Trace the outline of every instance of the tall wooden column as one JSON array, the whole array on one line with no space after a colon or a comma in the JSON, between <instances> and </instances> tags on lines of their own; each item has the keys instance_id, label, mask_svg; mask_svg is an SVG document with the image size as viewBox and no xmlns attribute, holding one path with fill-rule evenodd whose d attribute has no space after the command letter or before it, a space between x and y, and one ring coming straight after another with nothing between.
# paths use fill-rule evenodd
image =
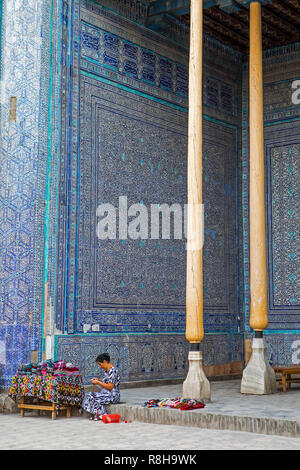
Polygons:
<instances>
[{"instance_id":1,"label":"tall wooden column","mask_svg":"<svg viewBox=\"0 0 300 470\"><path fill-rule=\"evenodd\" d=\"M210 386L202 368L202 354L200 350L200 343L204 336L203 323L203 259L202 240L204 231L202 213L202 117L203 110L202 97L203 53L203 0L191 0L190 60L189 69L189 124L188 147L188 215L186 293L186 338L190 342L189 365L189 371L183 386L183 396L187 398L204 399L210 399Z\"/></svg>"},{"instance_id":2,"label":"tall wooden column","mask_svg":"<svg viewBox=\"0 0 300 470\"><path fill-rule=\"evenodd\" d=\"M250 274L251 296L251 309L250 326L256 331L263 331L268 325L267 267L266 244L265 211L264 145L263 114L263 81L262 46L261 4L257 1L250 4L250 47L249 70L250 115L249 119L250 139Z\"/></svg>"},{"instance_id":3,"label":"tall wooden column","mask_svg":"<svg viewBox=\"0 0 300 470\"><path fill-rule=\"evenodd\" d=\"M250 326L254 329L255 333L252 348L253 352L247 367L244 372L241 389L242 393L264 394L273 392L276 388L275 375L266 358L265 343L262 332L268 327L268 304L267 271L266 235L265 214L265 187L264 164L264 137L263 114L263 68L262 45L262 14L260 1L256 0L250 3L250 46L249 69L249 86L250 108L249 126L250 132L250 282L251 304Z\"/></svg>"}]
</instances>

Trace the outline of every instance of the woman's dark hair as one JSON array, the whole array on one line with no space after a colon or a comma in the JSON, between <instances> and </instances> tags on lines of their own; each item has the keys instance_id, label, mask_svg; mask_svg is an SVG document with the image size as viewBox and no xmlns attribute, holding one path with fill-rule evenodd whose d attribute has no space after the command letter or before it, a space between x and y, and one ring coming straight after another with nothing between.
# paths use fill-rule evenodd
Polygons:
<instances>
[{"instance_id":1,"label":"woman's dark hair","mask_svg":"<svg viewBox=\"0 0 300 470\"><path fill-rule=\"evenodd\" d=\"M110 358L109 354L105 353L98 355L96 359L96 363L103 363L105 361L110 362Z\"/></svg>"}]
</instances>

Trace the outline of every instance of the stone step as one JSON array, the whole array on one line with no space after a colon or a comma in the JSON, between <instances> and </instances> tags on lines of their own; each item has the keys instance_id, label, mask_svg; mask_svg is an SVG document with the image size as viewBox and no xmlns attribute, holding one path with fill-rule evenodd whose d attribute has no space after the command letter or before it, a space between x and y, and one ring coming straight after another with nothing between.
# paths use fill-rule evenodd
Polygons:
<instances>
[{"instance_id":1,"label":"stone step","mask_svg":"<svg viewBox=\"0 0 300 470\"><path fill-rule=\"evenodd\" d=\"M108 413L119 414L122 420L133 421L155 424L188 426L214 430L226 430L271 435L300 438L300 422L286 419L269 418L231 415L207 413L203 410L199 411L183 411L174 409L162 408L148 408L140 406L121 404L107 406Z\"/></svg>"}]
</instances>

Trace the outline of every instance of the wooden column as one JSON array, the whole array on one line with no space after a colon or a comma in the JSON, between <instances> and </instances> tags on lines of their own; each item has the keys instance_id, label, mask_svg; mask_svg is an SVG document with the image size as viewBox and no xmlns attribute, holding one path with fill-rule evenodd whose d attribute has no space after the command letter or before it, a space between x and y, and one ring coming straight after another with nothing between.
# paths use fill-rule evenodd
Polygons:
<instances>
[{"instance_id":1,"label":"wooden column","mask_svg":"<svg viewBox=\"0 0 300 470\"><path fill-rule=\"evenodd\" d=\"M202 103L202 84L203 62L203 0L191 0L190 62L189 69L189 119L188 152L188 202L189 206L188 219L188 240L191 240L193 232L203 230L199 223L200 219L197 205L201 205L203 201L202 196L202 114L203 110ZM186 302L186 338L191 343L200 343L204 336L203 325L203 257L202 248L193 250L188 247L187 254Z\"/></svg>"},{"instance_id":2,"label":"wooden column","mask_svg":"<svg viewBox=\"0 0 300 470\"><path fill-rule=\"evenodd\" d=\"M250 276L251 306L250 325L255 331L255 337L252 342L252 352L251 357L244 371L241 386L241 393L260 395L274 393L276 389L276 379L274 371L270 366L266 353L266 344L262 334L268 324L267 266L266 245L265 210L264 145L263 120L263 71L262 48L262 16L261 5L259 1L253 1L250 5L250 47L249 70L250 112L249 124L250 128Z\"/></svg>"},{"instance_id":3,"label":"wooden column","mask_svg":"<svg viewBox=\"0 0 300 470\"><path fill-rule=\"evenodd\" d=\"M190 342L189 363L189 369L187 377L183 384L183 397L210 401L210 385L203 370L202 361L202 353L200 349L200 343L204 336L203 321L203 237L204 230L202 211L202 118L203 109L202 102L203 47L203 0L191 0L191 15L189 82L189 119L188 152L188 225L186 293L186 338Z\"/></svg>"},{"instance_id":4,"label":"wooden column","mask_svg":"<svg viewBox=\"0 0 300 470\"><path fill-rule=\"evenodd\" d=\"M263 73L262 50L262 15L260 2L255 1L250 4L250 52L249 69L250 75L249 80L250 102L250 120L249 124L250 128L250 273L251 307L250 326L257 332L262 332L268 325L268 307L267 274L266 238L265 217L265 187L264 164L264 141L263 118Z\"/></svg>"}]
</instances>

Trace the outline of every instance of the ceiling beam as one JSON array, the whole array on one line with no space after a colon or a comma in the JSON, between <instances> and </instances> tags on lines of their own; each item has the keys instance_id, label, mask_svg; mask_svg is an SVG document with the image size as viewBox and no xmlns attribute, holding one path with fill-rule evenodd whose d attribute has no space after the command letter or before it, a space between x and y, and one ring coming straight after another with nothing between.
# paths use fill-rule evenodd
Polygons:
<instances>
[{"instance_id":1,"label":"ceiling beam","mask_svg":"<svg viewBox=\"0 0 300 470\"><path fill-rule=\"evenodd\" d=\"M265 7L263 10L263 21L264 21L270 25L275 31L277 31L287 37L291 37L291 30L294 30L294 34L296 34L299 32L299 28L295 27L293 24L286 20L286 17L278 15L274 10L269 8L270 7ZM284 23L287 28L288 26L288 32L283 30L281 26L275 25L274 26L273 20L277 21L281 23Z\"/></svg>"},{"instance_id":2,"label":"ceiling beam","mask_svg":"<svg viewBox=\"0 0 300 470\"><path fill-rule=\"evenodd\" d=\"M274 46L276 45L276 41L273 36L269 34L266 30L266 29L268 26L267 22L263 18L262 24L263 34L263 38L265 41L268 40L270 44L270 46ZM243 13L247 14L248 20L248 22L250 21L249 18L249 13L250 15L249 9L244 6L241 5L241 12L245 12ZM236 0L232 0L235 2L236 4ZM273 29L274 31L274 28Z\"/></svg>"},{"instance_id":3,"label":"ceiling beam","mask_svg":"<svg viewBox=\"0 0 300 470\"><path fill-rule=\"evenodd\" d=\"M149 7L149 17L169 13L179 15L189 14L190 10L190 0L151 0ZM234 13L242 7L249 7L251 0L204 0L204 9L210 8L214 6L218 6L225 11L229 13ZM269 4L273 0L257 0L263 5Z\"/></svg>"},{"instance_id":4,"label":"ceiling beam","mask_svg":"<svg viewBox=\"0 0 300 470\"><path fill-rule=\"evenodd\" d=\"M204 22L209 34L216 36L221 40L225 41L234 47L234 42L240 49L247 48L249 24L249 6L252 0L203 0L204 4ZM262 23L263 29L264 48L276 47L278 45L298 41L300 37L299 20L299 10L295 7L294 11L296 18L291 18L292 8L291 3L284 0L257 0L264 6L263 11ZM188 22L188 18L190 13L190 0L150 0L146 25L150 28L157 31L167 30L174 31L176 36L175 25L179 27ZM288 11L285 16L284 11Z\"/></svg>"},{"instance_id":5,"label":"ceiling beam","mask_svg":"<svg viewBox=\"0 0 300 470\"><path fill-rule=\"evenodd\" d=\"M284 0L284 4L281 0L277 0L276 4L271 6L273 7L268 9L274 14L274 13L279 16L282 17L281 11L277 10L277 6L281 7L283 9L288 12L289 16L284 16L285 23L286 22L292 24L294 27L299 28L299 23L297 20L297 11L296 11L288 4Z\"/></svg>"},{"instance_id":6,"label":"ceiling beam","mask_svg":"<svg viewBox=\"0 0 300 470\"><path fill-rule=\"evenodd\" d=\"M246 47L247 47L248 43L248 38L246 37L240 32L233 28L228 28L228 26L220 22L215 18L211 15L210 16L209 11L205 13L203 17L208 19L215 27L223 29L223 35L224 33L224 29L228 35L228 39L230 39L230 34L234 34L235 35L235 39L239 38L238 41ZM204 18L204 23L205 23L205 19Z\"/></svg>"},{"instance_id":7,"label":"ceiling beam","mask_svg":"<svg viewBox=\"0 0 300 470\"><path fill-rule=\"evenodd\" d=\"M168 13L174 13L182 15L190 12L190 0L157 0L150 3L149 8L149 12L148 16L151 17Z\"/></svg>"},{"instance_id":8,"label":"ceiling beam","mask_svg":"<svg viewBox=\"0 0 300 470\"><path fill-rule=\"evenodd\" d=\"M232 44L232 41L231 41L229 36L226 36L218 31L217 31L206 24L204 24L204 32L208 34L210 36L218 40L224 44L228 44L226 45ZM242 52L246 53L248 49L244 44L242 44L238 41L236 41L235 44L237 49L241 52Z\"/></svg>"}]
</instances>

